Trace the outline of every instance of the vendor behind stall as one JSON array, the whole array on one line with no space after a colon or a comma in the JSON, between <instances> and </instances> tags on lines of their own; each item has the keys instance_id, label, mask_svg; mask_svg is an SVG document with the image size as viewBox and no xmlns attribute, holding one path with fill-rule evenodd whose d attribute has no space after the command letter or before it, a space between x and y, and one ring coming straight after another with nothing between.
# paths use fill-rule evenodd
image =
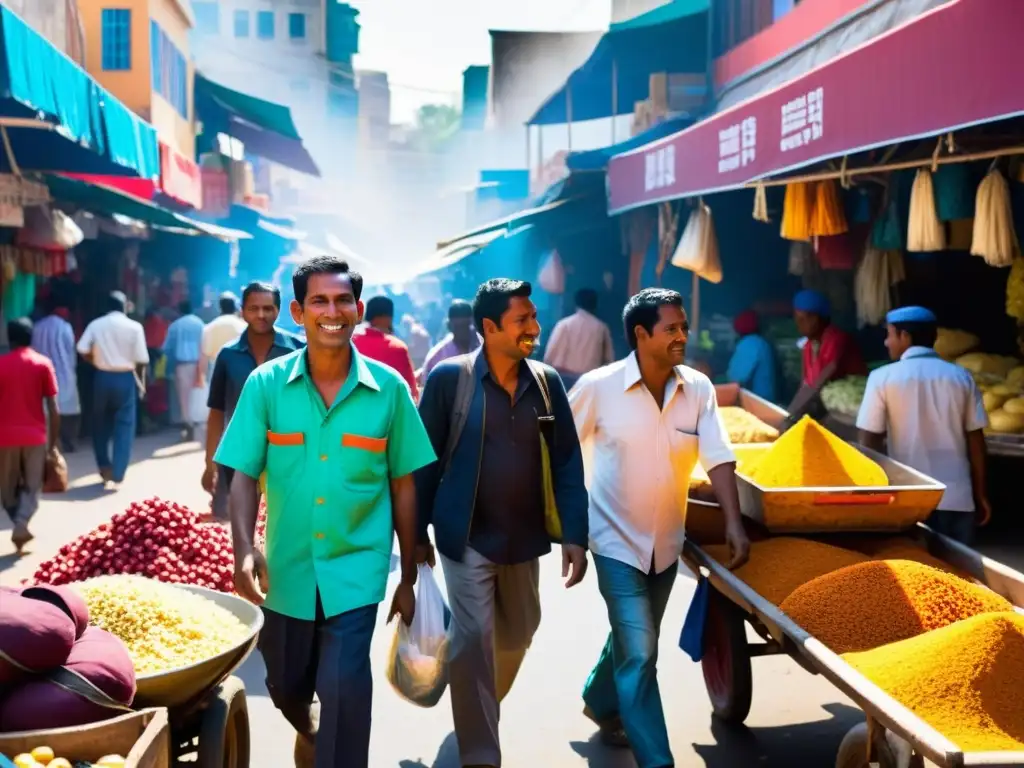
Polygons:
<instances>
[{"instance_id":1,"label":"vendor behind stall","mask_svg":"<svg viewBox=\"0 0 1024 768\"><path fill-rule=\"evenodd\" d=\"M867 369L855 340L847 333L831 323L831 309L828 299L822 294L813 290L803 290L796 294L793 301L794 317L798 331L807 340L803 348L802 384L809 387L850 376L867 375Z\"/></svg>"},{"instance_id":2,"label":"vendor behind stall","mask_svg":"<svg viewBox=\"0 0 1024 768\"><path fill-rule=\"evenodd\" d=\"M759 332L759 319L757 313L752 310L747 310L736 316L733 325L735 331L739 337L727 369L727 379L765 399L774 402L777 396L778 370L777 361L772 346Z\"/></svg>"},{"instance_id":3,"label":"vendor behind stall","mask_svg":"<svg viewBox=\"0 0 1024 768\"><path fill-rule=\"evenodd\" d=\"M860 443L880 452L887 437L889 456L945 484L946 490L937 508L927 522L936 531L967 544L972 543L975 525L984 525L991 515L986 488L986 460L983 428L988 425L981 395L970 374L961 367L941 359L933 349L937 336L937 322L934 313L922 307L904 307L888 312L886 346L895 363L874 371L869 378L857 420Z\"/></svg>"}]
</instances>

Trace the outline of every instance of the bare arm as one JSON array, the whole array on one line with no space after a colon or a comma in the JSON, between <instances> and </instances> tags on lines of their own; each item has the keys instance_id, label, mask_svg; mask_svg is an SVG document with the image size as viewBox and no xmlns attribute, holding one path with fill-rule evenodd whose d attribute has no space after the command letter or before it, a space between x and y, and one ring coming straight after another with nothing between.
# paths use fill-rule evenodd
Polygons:
<instances>
[{"instance_id":1,"label":"bare arm","mask_svg":"<svg viewBox=\"0 0 1024 768\"><path fill-rule=\"evenodd\" d=\"M213 467L213 460L216 450L219 445L223 434L225 421L224 419L225 415L223 411L215 408L210 408L208 417L206 443L206 464L207 468Z\"/></svg>"},{"instance_id":2,"label":"bare arm","mask_svg":"<svg viewBox=\"0 0 1024 768\"><path fill-rule=\"evenodd\" d=\"M390 481L393 523L399 546L401 566L401 578L404 583L414 584L417 578L416 551L418 537L417 528L416 492L413 474L409 474L402 477L394 478Z\"/></svg>"},{"instance_id":3,"label":"bare arm","mask_svg":"<svg viewBox=\"0 0 1024 768\"><path fill-rule=\"evenodd\" d=\"M57 447L60 428L60 415L56 405L56 401L54 397L47 397L45 401L46 405L48 428L47 447L48 451L52 451Z\"/></svg>"},{"instance_id":4,"label":"bare arm","mask_svg":"<svg viewBox=\"0 0 1024 768\"><path fill-rule=\"evenodd\" d=\"M239 563L254 552L255 531L259 505L259 497L258 480L240 471L235 471L230 488L230 513L232 533L232 540L236 563Z\"/></svg>"},{"instance_id":5,"label":"bare arm","mask_svg":"<svg viewBox=\"0 0 1024 768\"><path fill-rule=\"evenodd\" d=\"M728 566L731 569L738 568L746 562L749 556L749 546L741 516L734 462L726 462L711 469L708 474L713 490L725 517L727 537L731 551L731 560Z\"/></svg>"},{"instance_id":6,"label":"bare arm","mask_svg":"<svg viewBox=\"0 0 1024 768\"><path fill-rule=\"evenodd\" d=\"M858 442L862 445L879 453L884 453L885 435L873 432L863 429L858 429Z\"/></svg>"},{"instance_id":7,"label":"bare arm","mask_svg":"<svg viewBox=\"0 0 1024 768\"><path fill-rule=\"evenodd\" d=\"M984 432L980 430L975 430L967 433L968 451L968 457L971 475L973 495L975 502L979 525L984 525L988 523L991 512L987 491L987 456Z\"/></svg>"}]
</instances>

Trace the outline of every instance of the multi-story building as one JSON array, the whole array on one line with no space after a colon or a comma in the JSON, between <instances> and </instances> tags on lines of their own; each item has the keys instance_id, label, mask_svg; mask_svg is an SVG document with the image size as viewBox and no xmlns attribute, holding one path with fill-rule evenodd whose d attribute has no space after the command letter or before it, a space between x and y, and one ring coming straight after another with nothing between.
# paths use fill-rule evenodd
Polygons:
<instances>
[{"instance_id":1,"label":"multi-story building","mask_svg":"<svg viewBox=\"0 0 1024 768\"><path fill-rule=\"evenodd\" d=\"M70 58L80 65L85 66L85 43L84 32L75 0L4 0L3 4L20 16L30 25Z\"/></svg>"},{"instance_id":2,"label":"multi-story building","mask_svg":"<svg viewBox=\"0 0 1024 768\"><path fill-rule=\"evenodd\" d=\"M391 93L387 72L357 71L356 75L359 98L358 104L359 136L359 147L377 150L386 148L389 144L391 127Z\"/></svg>"},{"instance_id":3,"label":"multi-story building","mask_svg":"<svg viewBox=\"0 0 1024 768\"><path fill-rule=\"evenodd\" d=\"M194 69L191 61L189 35L195 21L188 0L77 0L86 40L86 69L108 90L155 127L162 141L188 159L195 156L195 138L193 104Z\"/></svg>"},{"instance_id":4,"label":"multi-story building","mask_svg":"<svg viewBox=\"0 0 1024 768\"><path fill-rule=\"evenodd\" d=\"M191 0L196 20L192 46L197 66L204 75L228 87L289 106L307 146L326 176L350 165L339 150L345 143L338 140L344 135L356 136L360 104L352 61L358 50L358 10L337 0Z\"/></svg>"}]
</instances>

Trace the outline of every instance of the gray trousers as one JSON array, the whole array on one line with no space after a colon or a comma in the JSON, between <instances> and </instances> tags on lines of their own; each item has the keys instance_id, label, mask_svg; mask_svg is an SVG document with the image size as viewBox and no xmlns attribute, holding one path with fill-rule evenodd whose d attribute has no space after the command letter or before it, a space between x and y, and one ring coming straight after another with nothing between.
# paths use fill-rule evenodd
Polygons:
<instances>
[{"instance_id":1,"label":"gray trousers","mask_svg":"<svg viewBox=\"0 0 1024 768\"><path fill-rule=\"evenodd\" d=\"M38 509L44 480L46 445L0 448L0 502L15 525L27 525Z\"/></svg>"},{"instance_id":2,"label":"gray trousers","mask_svg":"<svg viewBox=\"0 0 1024 768\"><path fill-rule=\"evenodd\" d=\"M449 668L449 682L455 730L462 766L476 765L501 766L499 727L500 702L509 691L540 622L539 577L539 560L510 566L494 564L474 550L466 548L462 563L441 556L452 617Z\"/></svg>"},{"instance_id":3,"label":"gray trousers","mask_svg":"<svg viewBox=\"0 0 1024 768\"><path fill-rule=\"evenodd\" d=\"M300 735L316 744L315 768L368 768L372 693L373 688L369 652L378 606L374 604L325 618L318 594L316 619L311 621L292 618L263 608L264 624L257 642L267 670L266 683L271 700Z\"/></svg>"}]
</instances>

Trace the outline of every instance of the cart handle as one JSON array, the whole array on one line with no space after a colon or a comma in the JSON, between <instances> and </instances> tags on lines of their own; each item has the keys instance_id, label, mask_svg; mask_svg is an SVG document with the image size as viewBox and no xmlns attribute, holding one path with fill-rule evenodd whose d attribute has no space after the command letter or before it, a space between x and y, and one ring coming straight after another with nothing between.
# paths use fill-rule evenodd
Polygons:
<instances>
[{"instance_id":1,"label":"cart handle","mask_svg":"<svg viewBox=\"0 0 1024 768\"><path fill-rule=\"evenodd\" d=\"M893 504L897 497L893 494L870 494L840 493L834 494L824 493L815 495L813 501L814 505L829 506L887 505Z\"/></svg>"}]
</instances>

